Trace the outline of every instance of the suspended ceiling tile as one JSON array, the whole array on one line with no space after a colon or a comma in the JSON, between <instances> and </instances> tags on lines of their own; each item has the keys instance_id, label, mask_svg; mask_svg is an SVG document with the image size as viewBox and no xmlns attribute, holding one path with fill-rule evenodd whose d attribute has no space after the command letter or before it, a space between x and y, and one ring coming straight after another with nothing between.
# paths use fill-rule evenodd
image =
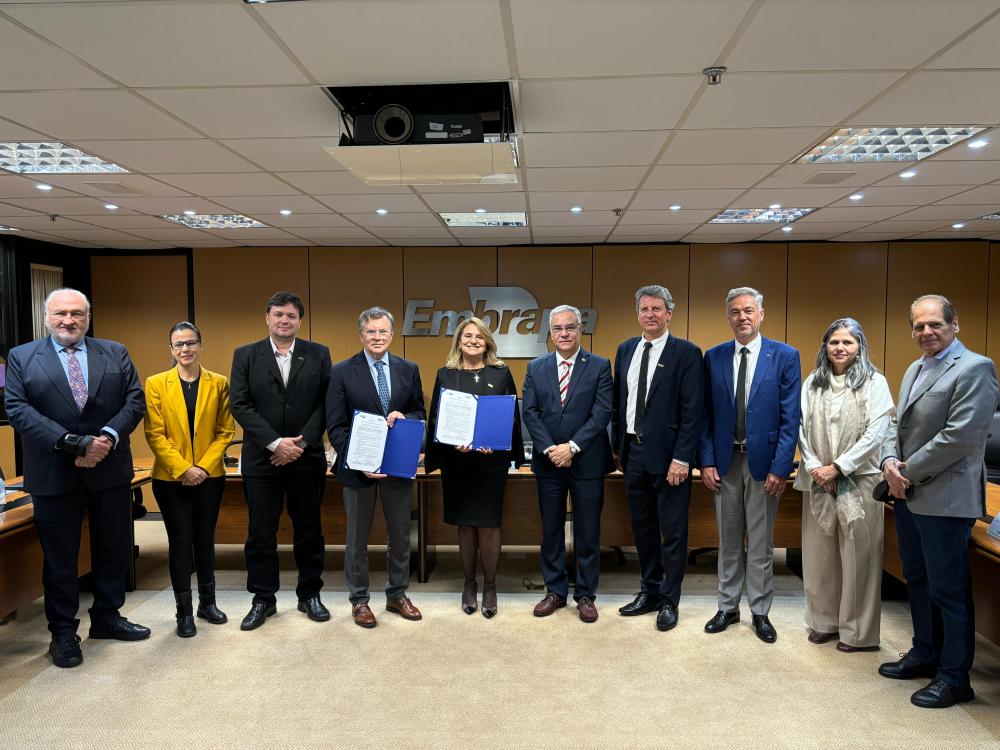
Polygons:
<instances>
[{"instance_id":1,"label":"suspended ceiling tile","mask_svg":"<svg viewBox=\"0 0 1000 750\"><path fill-rule=\"evenodd\" d=\"M115 84L64 52L27 32L5 19L0 19L0 38L3 42L0 46L0 70L7 71L6 75L0 76L0 90L62 89L79 88L113 88ZM7 5L4 12L16 14L17 9Z\"/></svg>"},{"instance_id":2,"label":"suspended ceiling tile","mask_svg":"<svg viewBox=\"0 0 1000 750\"><path fill-rule=\"evenodd\" d=\"M778 164L787 163L801 154L830 131L828 127L794 128L765 128L685 130L676 131L659 164Z\"/></svg>"},{"instance_id":3,"label":"suspended ceiling tile","mask_svg":"<svg viewBox=\"0 0 1000 750\"><path fill-rule=\"evenodd\" d=\"M672 205L679 205L686 209L723 209L744 192L742 188L734 189L690 189L658 190L644 189L638 192L635 199L629 209L650 210L668 208Z\"/></svg>"},{"instance_id":4,"label":"suspended ceiling tile","mask_svg":"<svg viewBox=\"0 0 1000 750\"><path fill-rule=\"evenodd\" d=\"M489 212L525 211L525 197L523 193L496 193L487 195L459 193L426 194L423 198L433 211L470 212L483 207Z\"/></svg>"},{"instance_id":5,"label":"suspended ceiling tile","mask_svg":"<svg viewBox=\"0 0 1000 750\"><path fill-rule=\"evenodd\" d=\"M749 188L774 169L772 165L707 165L703 166L660 166L654 167L649 177L643 185L644 190L655 189L670 189L693 188L711 189L728 188Z\"/></svg>"},{"instance_id":6,"label":"suspended ceiling tile","mask_svg":"<svg viewBox=\"0 0 1000 750\"><path fill-rule=\"evenodd\" d=\"M532 190L548 191L561 190L608 191L631 190L636 188L646 171L645 167L615 167L542 168L526 170L528 184Z\"/></svg>"},{"instance_id":7,"label":"suspended ceiling tile","mask_svg":"<svg viewBox=\"0 0 1000 750\"><path fill-rule=\"evenodd\" d=\"M348 213L374 212L380 208L385 209L390 212L424 213L428 211L426 205L417 197L413 195L399 194L350 195L329 196L325 198L324 202L337 212Z\"/></svg>"},{"instance_id":8,"label":"suspended ceiling tile","mask_svg":"<svg viewBox=\"0 0 1000 750\"><path fill-rule=\"evenodd\" d=\"M277 214L284 209L291 210L297 214L303 213L312 214L330 214L330 208L311 197L303 195L279 195L275 196L259 195L257 196L211 196L211 200L217 204L233 211L246 214Z\"/></svg>"},{"instance_id":9,"label":"suspended ceiling tile","mask_svg":"<svg viewBox=\"0 0 1000 750\"><path fill-rule=\"evenodd\" d=\"M667 131L621 131L615 132L563 133L530 133L523 136L520 153L522 165L529 167L610 166L649 165L654 161L667 136Z\"/></svg>"},{"instance_id":10,"label":"suspended ceiling tile","mask_svg":"<svg viewBox=\"0 0 1000 750\"><path fill-rule=\"evenodd\" d=\"M259 171L256 167L239 156L207 139L177 140L84 141L72 144L77 148L134 171L146 173L171 173L184 172L199 173L244 172Z\"/></svg>"},{"instance_id":11,"label":"suspended ceiling tile","mask_svg":"<svg viewBox=\"0 0 1000 750\"><path fill-rule=\"evenodd\" d=\"M268 171L343 171L344 167L325 151L326 147L338 146L339 137L325 136L316 138L272 138L236 139L223 141L224 145L228 146Z\"/></svg>"},{"instance_id":12,"label":"suspended ceiling tile","mask_svg":"<svg viewBox=\"0 0 1000 750\"><path fill-rule=\"evenodd\" d=\"M528 194L532 211L565 211L577 205L585 211L600 210L612 210L618 208L624 208L629 202L635 193L631 191L584 191L576 192L571 190L560 192L533 191Z\"/></svg>"},{"instance_id":13,"label":"suspended ceiling tile","mask_svg":"<svg viewBox=\"0 0 1000 750\"><path fill-rule=\"evenodd\" d=\"M189 174L156 174L156 178L194 194L203 195L246 196L268 195L273 196L298 195L300 191L269 174L259 173Z\"/></svg>"},{"instance_id":14,"label":"suspended ceiling tile","mask_svg":"<svg viewBox=\"0 0 1000 750\"><path fill-rule=\"evenodd\" d=\"M910 125L925 124L950 125L997 124L1000 120L1000 70L992 71L919 71L851 119L855 126L881 125Z\"/></svg>"},{"instance_id":15,"label":"suspended ceiling tile","mask_svg":"<svg viewBox=\"0 0 1000 750\"><path fill-rule=\"evenodd\" d=\"M623 216L619 225L659 225L682 224L699 224L707 221L717 215L718 211L714 210L693 210L681 209L676 211L666 210L639 210L630 208Z\"/></svg>"}]
</instances>

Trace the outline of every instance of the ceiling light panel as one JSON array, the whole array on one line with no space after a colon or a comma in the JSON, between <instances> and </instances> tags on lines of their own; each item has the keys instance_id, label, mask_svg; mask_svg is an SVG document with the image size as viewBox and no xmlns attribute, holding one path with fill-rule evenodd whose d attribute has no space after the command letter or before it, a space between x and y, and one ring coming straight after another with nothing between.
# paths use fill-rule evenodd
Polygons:
<instances>
[{"instance_id":1,"label":"ceiling light panel","mask_svg":"<svg viewBox=\"0 0 1000 750\"><path fill-rule=\"evenodd\" d=\"M1000 213L993 213L984 216L981 218L988 220L1000 220Z\"/></svg>"},{"instance_id":2,"label":"ceiling light panel","mask_svg":"<svg viewBox=\"0 0 1000 750\"><path fill-rule=\"evenodd\" d=\"M267 225L248 217L237 214L220 214L216 215L204 214L175 214L161 216L162 219L187 226L196 229L251 229L266 228Z\"/></svg>"},{"instance_id":3,"label":"ceiling light panel","mask_svg":"<svg viewBox=\"0 0 1000 750\"><path fill-rule=\"evenodd\" d=\"M61 143L23 142L0 143L0 169L20 174L63 174L86 173L128 173L127 169Z\"/></svg>"},{"instance_id":4,"label":"ceiling light panel","mask_svg":"<svg viewBox=\"0 0 1000 750\"><path fill-rule=\"evenodd\" d=\"M965 140L985 129L981 127L883 127L847 128L838 130L819 145L799 157L792 163L847 163L893 161L918 161Z\"/></svg>"},{"instance_id":5,"label":"ceiling light panel","mask_svg":"<svg viewBox=\"0 0 1000 750\"><path fill-rule=\"evenodd\" d=\"M709 221L710 224L751 224L774 223L786 223L794 221L812 212L815 208L781 208L777 209L763 208L736 208L723 211Z\"/></svg>"},{"instance_id":6,"label":"ceiling light panel","mask_svg":"<svg viewBox=\"0 0 1000 750\"><path fill-rule=\"evenodd\" d=\"M527 226L525 212L495 212L491 213L459 212L440 212L439 215L449 227L523 227Z\"/></svg>"},{"instance_id":7,"label":"ceiling light panel","mask_svg":"<svg viewBox=\"0 0 1000 750\"><path fill-rule=\"evenodd\" d=\"M20 230L16 228L3 225L0 225L0 231L9 232L20 231Z\"/></svg>"}]
</instances>

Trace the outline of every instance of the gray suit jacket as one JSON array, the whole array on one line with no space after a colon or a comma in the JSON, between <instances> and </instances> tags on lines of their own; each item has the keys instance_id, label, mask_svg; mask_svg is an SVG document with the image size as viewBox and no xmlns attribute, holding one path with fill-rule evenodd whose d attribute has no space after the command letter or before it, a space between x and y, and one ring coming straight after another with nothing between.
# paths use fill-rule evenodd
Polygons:
<instances>
[{"instance_id":1,"label":"gray suit jacket","mask_svg":"<svg viewBox=\"0 0 1000 750\"><path fill-rule=\"evenodd\" d=\"M929 374L920 385L920 390L910 404L910 392L920 367L920 359L909 366L902 381L896 416L891 425L882 452L882 461L894 456L907 464L901 473L914 484L913 496L906 503L912 512L922 515L973 518L985 513L985 442L997 403L998 391L996 368L990 359L972 352L956 340L956 345L936 369Z\"/></svg>"}]
</instances>

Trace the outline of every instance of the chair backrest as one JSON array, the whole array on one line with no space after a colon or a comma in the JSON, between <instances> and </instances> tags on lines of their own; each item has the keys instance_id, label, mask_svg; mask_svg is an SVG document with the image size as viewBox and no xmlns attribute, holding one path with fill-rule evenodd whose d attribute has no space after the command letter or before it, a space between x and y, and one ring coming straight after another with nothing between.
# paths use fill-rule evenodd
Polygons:
<instances>
[{"instance_id":1,"label":"chair backrest","mask_svg":"<svg viewBox=\"0 0 1000 750\"><path fill-rule=\"evenodd\" d=\"M986 445L985 460L987 467L987 475L988 481L995 483L1000 483L1000 411L994 412L992 423L988 435Z\"/></svg>"}]
</instances>

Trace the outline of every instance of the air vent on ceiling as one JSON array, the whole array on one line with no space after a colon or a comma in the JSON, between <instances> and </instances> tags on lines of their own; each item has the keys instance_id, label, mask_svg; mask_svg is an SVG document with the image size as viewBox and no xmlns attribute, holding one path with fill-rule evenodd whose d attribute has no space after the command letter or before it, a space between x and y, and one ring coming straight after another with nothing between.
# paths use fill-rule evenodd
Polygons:
<instances>
[{"instance_id":1,"label":"air vent on ceiling","mask_svg":"<svg viewBox=\"0 0 1000 750\"><path fill-rule=\"evenodd\" d=\"M107 194L116 195L146 195L145 191L140 190L124 183L109 181L101 181L99 182L84 182L83 184L89 187Z\"/></svg>"},{"instance_id":2,"label":"air vent on ceiling","mask_svg":"<svg viewBox=\"0 0 1000 750\"><path fill-rule=\"evenodd\" d=\"M821 185L829 185L838 184L858 174L856 171L821 171L813 174L801 181L802 184Z\"/></svg>"}]
</instances>

